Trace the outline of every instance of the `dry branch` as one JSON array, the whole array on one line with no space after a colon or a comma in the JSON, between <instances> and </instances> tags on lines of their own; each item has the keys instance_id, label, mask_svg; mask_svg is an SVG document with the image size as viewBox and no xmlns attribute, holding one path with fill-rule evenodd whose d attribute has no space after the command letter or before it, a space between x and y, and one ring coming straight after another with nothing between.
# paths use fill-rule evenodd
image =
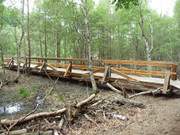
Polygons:
<instances>
[{"instance_id":1,"label":"dry branch","mask_svg":"<svg viewBox=\"0 0 180 135\"><path fill-rule=\"evenodd\" d=\"M93 100L91 99L94 99L96 95L97 94L92 94L91 96L84 100L80 102L75 106L78 108L79 108L84 105L91 101Z\"/></svg>"},{"instance_id":2,"label":"dry branch","mask_svg":"<svg viewBox=\"0 0 180 135\"><path fill-rule=\"evenodd\" d=\"M59 129L62 129L64 122L64 118L62 118L59 123L58 125Z\"/></svg>"},{"instance_id":3,"label":"dry branch","mask_svg":"<svg viewBox=\"0 0 180 135\"><path fill-rule=\"evenodd\" d=\"M59 115L63 113L68 109L64 108L53 112L43 112L35 114L33 114L29 116L28 115L25 119L21 120L19 119L23 119L22 118L14 120L12 120L4 119L0 121L0 124L5 125L11 125L13 123L17 123L15 122L19 121L18 124L22 123L35 119L42 117L47 117Z\"/></svg>"},{"instance_id":4,"label":"dry branch","mask_svg":"<svg viewBox=\"0 0 180 135\"><path fill-rule=\"evenodd\" d=\"M26 117L18 118L20 119L12 120L4 119L0 121L0 124L3 125L13 125L18 123L18 124L22 123L35 119L45 117L56 116L66 112L68 109L66 108L65 108L52 112L43 112L35 114L32 114ZM91 101L95 98L96 94L92 94L91 96L84 100L78 103L77 102L76 108L78 109L74 112L78 112L80 109L78 108L80 108L86 104Z\"/></svg>"},{"instance_id":5,"label":"dry branch","mask_svg":"<svg viewBox=\"0 0 180 135\"><path fill-rule=\"evenodd\" d=\"M161 93L161 91L159 87L158 89L154 90L145 91L143 92L137 93L133 95L129 96L129 98L133 98L141 95L151 94L155 95L153 94Z\"/></svg>"},{"instance_id":6,"label":"dry branch","mask_svg":"<svg viewBox=\"0 0 180 135\"><path fill-rule=\"evenodd\" d=\"M27 133L27 129L21 129L19 130L15 130L8 133L5 132L5 133L0 134L1 135L8 135L6 134L11 135L19 135Z\"/></svg>"},{"instance_id":7,"label":"dry branch","mask_svg":"<svg viewBox=\"0 0 180 135\"><path fill-rule=\"evenodd\" d=\"M106 83L107 86L113 91L120 94L124 94L119 90L117 89L109 83Z\"/></svg>"}]
</instances>

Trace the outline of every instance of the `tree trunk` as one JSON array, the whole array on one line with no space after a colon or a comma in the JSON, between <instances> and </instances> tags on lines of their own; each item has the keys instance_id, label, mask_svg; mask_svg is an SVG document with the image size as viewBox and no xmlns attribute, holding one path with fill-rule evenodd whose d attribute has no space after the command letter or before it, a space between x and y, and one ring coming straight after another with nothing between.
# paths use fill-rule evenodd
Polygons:
<instances>
[{"instance_id":1,"label":"tree trunk","mask_svg":"<svg viewBox=\"0 0 180 135\"><path fill-rule=\"evenodd\" d=\"M141 4L140 3L139 8L140 20L139 24L141 31L142 35L145 45L146 53L146 57L147 61L151 61L152 60L152 56L153 44L153 38L152 34L154 33L152 33L153 31L150 23L151 38L149 41L148 37L145 32L144 23L144 17L143 17Z\"/></svg>"},{"instance_id":2,"label":"tree trunk","mask_svg":"<svg viewBox=\"0 0 180 135\"><path fill-rule=\"evenodd\" d=\"M3 49L2 45L0 45L1 57L1 62L2 62L1 66L2 66L3 73L5 76L5 72L4 61L4 56Z\"/></svg>"},{"instance_id":3,"label":"tree trunk","mask_svg":"<svg viewBox=\"0 0 180 135\"><path fill-rule=\"evenodd\" d=\"M44 53L45 55L43 56L47 57L47 24L46 11L45 12L45 20L44 24L45 22L44 31L44 48L45 46L44 50L45 48Z\"/></svg>"},{"instance_id":4,"label":"tree trunk","mask_svg":"<svg viewBox=\"0 0 180 135\"><path fill-rule=\"evenodd\" d=\"M20 42L18 42L17 35L17 30L16 25L14 29L15 29L15 37L16 43L16 47L17 53L16 51L17 57L17 76L20 76Z\"/></svg>"},{"instance_id":5,"label":"tree trunk","mask_svg":"<svg viewBox=\"0 0 180 135\"><path fill-rule=\"evenodd\" d=\"M22 14L21 21L21 36L18 42L17 33L17 28L15 25L15 36L17 51L17 80L19 78L20 74L20 62L21 52L21 48L24 36L24 6L25 2L26 1L22 0L22 7L21 16Z\"/></svg>"},{"instance_id":6,"label":"tree trunk","mask_svg":"<svg viewBox=\"0 0 180 135\"><path fill-rule=\"evenodd\" d=\"M29 58L28 63L28 72L29 72L31 64L31 48L30 35L30 17L29 13L30 15L29 10L29 0L27 0L27 34L28 48L28 60Z\"/></svg>"},{"instance_id":7,"label":"tree trunk","mask_svg":"<svg viewBox=\"0 0 180 135\"><path fill-rule=\"evenodd\" d=\"M57 30L56 35L56 57L59 58L60 58L60 45L59 32Z\"/></svg>"},{"instance_id":8,"label":"tree trunk","mask_svg":"<svg viewBox=\"0 0 180 135\"><path fill-rule=\"evenodd\" d=\"M92 69L93 65L92 57L91 46L91 37L89 27L89 17L87 4L87 0L81 0L82 6L82 11L84 16L84 20L85 34L84 33L85 44L88 49L88 68L90 73L88 74L90 74L90 78L92 85L93 90L96 92L98 92L97 90L97 86L94 78Z\"/></svg>"},{"instance_id":9,"label":"tree trunk","mask_svg":"<svg viewBox=\"0 0 180 135\"><path fill-rule=\"evenodd\" d=\"M43 57L43 53L42 44L41 33L39 31L39 39L40 51L40 56Z\"/></svg>"}]
</instances>

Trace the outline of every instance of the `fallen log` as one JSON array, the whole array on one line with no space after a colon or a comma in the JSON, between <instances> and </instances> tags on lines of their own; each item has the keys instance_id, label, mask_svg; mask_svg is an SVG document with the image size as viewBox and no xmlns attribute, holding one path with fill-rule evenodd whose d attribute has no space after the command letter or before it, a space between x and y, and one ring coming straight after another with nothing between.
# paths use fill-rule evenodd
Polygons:
<instances>
[{"instance_id":1,"label":"fallen log","mask_svg":"<svg viewBox=\"0 0 180 135\"><path fill-rule=\"evenodd\" d=\"M4 119L0 121L0 124L3 125L12 125L14 123L18 122L18 124L22 123L35 119L42 117L47 117L59 115L65 112L66 112L67 109L65 108L52 112L40 112L42 113L33 114L28 116L22 120L16 119L17 120L12 120ZM20 119L22 119L21 117Z\"/></svg>"},{"instance_id":2,"label":"fallen log","mask_svg":"<svg viewBox=\"0 0 180 135\"><path fill-rule=\"evenodd\" d=\"M47 131L44 131L46 132L41 131L37 132L29 133L22 134L25 135L52 135L53 133L53 131L51 130ZM20 135L19 133L18 135Z\"/></svg>"},{"instance_id":3,"label":"fallen log","mask_svg":"<svg viewBox=\"0 0 180 135\"><path fill-rule=\"evenodd\" d=\"M43 117L47 117L56 116L66 112L68 109L66 108L65 108L52 112L43 112L35 114L30 115L24 118L24 117L14 120L10 120L6 119L1 120L0 123L2 125L11 125L15 123L19 123L18 124L22 123L35 119ZM81 109L81 107L85 105L93 99L95 98L96 94L93 94L86 99L78 103L77 103L75 107L77 108L74 113L74 117L73 115L74 118L76 114L77 116L77 114Z\"/></svg>"},{"instance_id":4,"label":"fallen log","mask_svg":"<svg viewBox=\"0 0 180 135\"><path fill-rule=\"evenodd\" d=\"M159 93L162 93L161 88L157 88L159 89L146 91L138 93L137 93L133 95L129 96L129 98L133 98L141 95L151 94L155 95Z\"/></svg>"},{"instance_id":5,"label":"fallen log","mask_svg":"<svg viewBox=\"0 0 180 135\"><path fill-rule=\"evenodd\" d=\"M11 135L19 135L27 133L27 129L22 129L20 130L15 130L8 133L5 132L5 133L0 134L1 135L8 135L6 134Z\"/></svg>"},{"instance_id":6,"label":"fallen log","mask_svg":"<svg viewBox=\"0 0 180 135\"><path fill-rule=\"evenodd\" d=\"M122 99L116 99L112 101L115 103L121 105L125 105L135 107L141 108L145 108L145 105L143 103L135 101L125 98L120 98Z\"/></svg>"},{"instance_id":7,"label":"fallen log","mask_svg":"<svg viewBox=\"0 0 180 135\"><path fill-rule=\"evenodd\" d=\"M91 101L91 100L95 98L96 94L92 94L91 96L84 100L80 102L75 106L78 108L79 108L84 105Z\"/></svg>"}]
</instances>

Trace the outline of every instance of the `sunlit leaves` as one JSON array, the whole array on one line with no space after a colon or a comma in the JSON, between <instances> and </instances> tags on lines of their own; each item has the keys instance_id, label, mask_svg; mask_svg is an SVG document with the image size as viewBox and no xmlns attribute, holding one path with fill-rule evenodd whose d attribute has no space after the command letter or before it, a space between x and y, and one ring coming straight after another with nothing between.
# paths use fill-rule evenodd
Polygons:
<instances>
[{"instance_id":1,"label":"sunlit leaves","mask_svg":"<svg viewBox=\"0 0 180 135\"><path fill-rule=\"evenodd\" d=\"M134 6L138 5L139 0L113 0L113 2L111 3L116 4L116 9L123 8L129 9L132 5L136 5Z\"/></svg>"}]
</instances>

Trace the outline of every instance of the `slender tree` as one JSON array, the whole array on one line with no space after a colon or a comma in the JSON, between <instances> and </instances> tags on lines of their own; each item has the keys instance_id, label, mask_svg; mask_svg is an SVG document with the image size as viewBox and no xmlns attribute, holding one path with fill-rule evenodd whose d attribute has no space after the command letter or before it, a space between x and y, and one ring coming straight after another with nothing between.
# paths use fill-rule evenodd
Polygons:
<instances>
[{"instance_id":1,"label":"slender tree","mask_svg":"<svg viewBox=\"0 0 180 135\"><path fill-rule=\"evenodd\" d=\"M44 56L47 57L47 12L45 10L44 21Z\"/></svg>"},{"instance_id":2,"label":"slender tree","mask_svg":"<svg viewBox=\"0 0 180 135\"><path fill-rule=\"evenodd\" d=\"M1 65L3 70L3 74L5 74L4 61L4 52L3 54L4 51L2 43L0 43L0 47L1 61ZM2 0L0 3L0 18L1 18L3 17L4 13L4 6L2 4ZM3 20L1 19L0 24L0 33L2 31L3 27Z\"/></svg>"},{"instance_id":3,"label":"slender tree","mask_svg":"<svg viewBox=\"0 0 180 135\"><path fill-rule=\"evenodd\" d=\"M30 71L31 61L31 46L30 33L30 11L29 4L29 0L27 0L27 37L28 51L28 73Z\"/></svg>"},{"instance_id":4,"label":"slender tree","mask_svg":"<svg viewBox=\"0 0 180 135\"><path fill-rule=\"evenodd\" d=\"M152 52L154 47L153 44L153 28L151 22L149 24L150 34L149 38L145 31L145 23L142 11L142 3L140 3L139 6L139 13L140 19L139 24L141 31L143 39L145 44L146 54L147 61L151 61L152 59Z\"/></svg>"},{"instance_id":5,"label":"slender tree","mask_svg":"<svg viewBox=\"0 0 180 135\"><path fill-rule=\"evenodd\" d=\"M20 75L20 62L21 52L21 48L24 36L24 32L25 34L24 29L24 9L25 1L23 0L22 1L21 16L20 24L21 28L21 33L20 38L18 41L17 32L17 26L15 23L15 29L14 27L15 31L15 37L17 49L17 62L18 66L17 71L17 77L21 76Z\"/></svg>"},{"instance_id":6,"label":"slender tree","mask_svg":"<svg viewBox=\"0 0 180 135\"><path fill-rule=\"evenodd\" d=\"M85 44L88 49L88 68L90 73L88 74L90 74L90 78L93 90L96 92L98 92L96 83L94 78L92 69L93 67L92 53L91 46L91 38L89 22L89 15L88 8L88 4L87 0L81 0L82 7L81 5L81 7L84 18L84 22L85 32L84 34Z\"/></svg>"}]
</instances>

